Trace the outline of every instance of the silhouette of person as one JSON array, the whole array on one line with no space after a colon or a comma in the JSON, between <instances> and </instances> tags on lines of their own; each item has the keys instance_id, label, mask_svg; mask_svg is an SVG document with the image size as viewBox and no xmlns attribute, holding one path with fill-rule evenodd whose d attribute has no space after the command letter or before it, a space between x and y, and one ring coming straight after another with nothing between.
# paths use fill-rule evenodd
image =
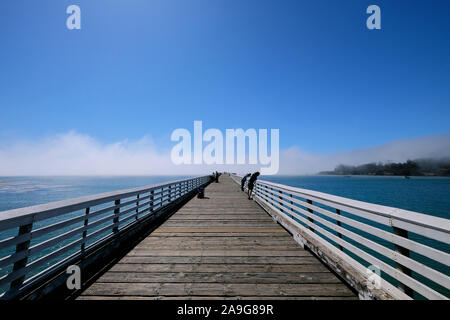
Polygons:
<instances>
[{"instance_id":1,"label":"silhouette of person","mask_svg":"<svg viewBox=\"0 0 450 320\"><path fill-rule=\"evenodd\" d=\"M251 176L251 173L248 173L248 174L244 176L241 180L241 190L244 191L244 186L247 179L247 178Z\"/></svg>"},{"instance_id":2,"label":"silhouette of person","mask_svg":"<svg viewBox=\"0 0 450 320\"><path fill-rule=\"evenodd\" d=\"M251 175L251 176L248 183L248 199L250 200L252 199L251 196L254 186L255 183L257 179L260 174L259 172L256 172Z\"/></svg>"}]
</instances>

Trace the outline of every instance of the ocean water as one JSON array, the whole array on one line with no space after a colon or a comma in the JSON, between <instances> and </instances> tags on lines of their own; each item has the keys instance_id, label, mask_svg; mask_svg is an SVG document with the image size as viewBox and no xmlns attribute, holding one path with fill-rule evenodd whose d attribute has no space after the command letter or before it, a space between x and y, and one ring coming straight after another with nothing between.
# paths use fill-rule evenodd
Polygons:
<instances>
[{"instance_id":1,"label":"ocean water","mask_svg":"<svg viewBox=\"0 0 450 320\"><path fill-rule=\"evenodd\" d=\"M373 203L395 207L450 219L450 178L442 177L413 177L406 179L402 177L370 176L353 176L349 178L342 176L261 176L261 179L291 186L308 189ZM71 198L117 190L137 187L174 180L188 178L188 176L149 176L127 177L87 176L85 177L0 177L0 212L7 210Z\"/></svg>"},{"instance_id":2,"label":"ocean water","mask_svg":"<svg viewBox=\"0 0 450 320\"><path fill-rule=\"evenodd\" d=\"M309 189L363 201L400 208L440 217L450 219L450 178L432 177L412 177L408 180L402 177L350 176L352 177L337 176L262 176L261 179L301 188ZM0 216L2 211L87 195L143 186L186 178L188 176L151 176L129 177L102 177L0 177ZM450 267L441 265L421 256L412 253L411 257L450 276ZM450 254L450 247L410 233L410 238ZM434 285L419 275L413 275L418 278L445 295L450 296L450 292L444 288ZM387 247L392 247L390 244L368 234L363 235ZM343 239L357 246L362 246L343 236ZM383 277L395 284L395 280L391 279L383 273ZM375 252L369 252L378 258L386 260ZM9 271L0 269L0 277ZM351 231L360 233L357 229L346 227ZM0 239L4 239L6 235L0 233ZM418 294L415 298L422 298Z\"/></svg>"},{"instance_id":3,"label":"ocean water","mask_svg":"<svg viewBox=\"0 0 450 320\"><path fill-rule=\"evenodd\" d=\"M7 210L62 200L106 192L144 186L175 180L188 178L188 176L147 176L125 177L91 176L78 176L76 177L0 177L0 212Z\"/></svg>"},{"instance_id":4,"label":"ocean water","mask_svg":"<svg viewBox=\"0 0 450 320\"><path fill-rule=\"evenodd\" d=\"M261 179L291 186L318 191L348 198L362 201L414 211L421 213L440 217L450 219L450 177L411 177L408 179L398 176L332 176L319 175L315 176L261 176Z\"/></svg>"}]
</instances>

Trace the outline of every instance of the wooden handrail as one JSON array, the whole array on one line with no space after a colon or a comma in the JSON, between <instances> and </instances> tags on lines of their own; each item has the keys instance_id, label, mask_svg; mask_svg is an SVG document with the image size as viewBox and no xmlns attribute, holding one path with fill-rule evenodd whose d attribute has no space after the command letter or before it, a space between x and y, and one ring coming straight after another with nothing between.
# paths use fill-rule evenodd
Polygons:
<instances>
[{"instance_id":1,"label":"wooden handrail","mask_svg":"<svg viewBox=\"0 0 450 320\"><path fill-rule=\"evenodd\" d=\"M82 197L0 212L0 270L8 270L0 274L0 297L4 296L11 297L29 282L37 277L42 277L54 267L63 263L66 258L84 254L85 251L95 246L99 246L105 241L110 239L131 225L137 224L211 181L209 175L143 187L117 191Z\"/></svg>"},{"instance_id":2,"label":"wooden handrail","mask_svg":"<svg viewBox=\"0 0 450 320\"><path fill-rule=\"evenodd\" d=\"M450 278L447 271L437 270L410 257L410 251L417 253L443 265L442 269L447 270L450 265L450 257L449 253L408 238L408 230L421 236L441 242L443 247L447 246L450 242L450 220L396 208L349 199L320 192L283 185L262 180L258 180L255 184L255 199L275 214L282 217L281 222L293 225L304 233L314 238L320 237L326 241L327 248L336 253L341 251L338 256L348 253L355 255L370 264L377 265L382 271L398 281L398 290L409 295L414 291L429 299L449 299L448 295L442 293L425 283L419 278L412 276L411 270L444 288L450 291ZM232 175L233 180L240 184L240 176ZM372 223L365 222L358 218L364 218ZM359 265L358 270L364 270L363 266ZM376 252L379 256L374 256L371 252ZM370 239L364 234L371 234ZM363 233L355 232L355 228ZM355 261L351 263L360 263Z\"/></svg>"}]
</instances>

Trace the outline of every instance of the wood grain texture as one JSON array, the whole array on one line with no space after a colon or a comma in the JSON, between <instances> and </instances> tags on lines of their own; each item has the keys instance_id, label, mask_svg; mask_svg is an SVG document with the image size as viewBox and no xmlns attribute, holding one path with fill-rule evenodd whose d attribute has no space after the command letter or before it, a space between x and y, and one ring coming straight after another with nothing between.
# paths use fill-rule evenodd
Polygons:
<instances>
[{"instance_id":1,"label":"wood grain texture","mask_svg":"<svg viewBox=\"0 0 450 320\"><path fill-rule=\"evenodd\" d=\"M220 177L220 183L212 183L205 191L205 199L194 198L120 260L83 292L79 299L84 300L113 299L242 299L357 299L354 293L309 252L302 249L282 227L275 223L267 213L256 203L248 200L246 196L230 178L224 175Z\"/></svg>"}]
</instances>

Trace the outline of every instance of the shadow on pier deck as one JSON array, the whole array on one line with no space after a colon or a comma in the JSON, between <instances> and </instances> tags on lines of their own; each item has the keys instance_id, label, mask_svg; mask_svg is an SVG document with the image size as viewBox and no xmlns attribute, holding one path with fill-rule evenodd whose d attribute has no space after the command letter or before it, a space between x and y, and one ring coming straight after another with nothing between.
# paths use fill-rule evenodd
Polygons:
<instances>
[{"instance_id":1,"label":"shadow on pier deck","mask_svg":"<svg viewBox=\"0 0 450 320\"><path fill-rule=\"evenodd\" d=\"M169 219L136 246L124 257L87 288L78 298L83 300L98 299L263 299L357 299L356 295L334 274L327 269L317 258L297 244L289 233L279 225L254 201L250 201L229 176L222 176L219 183L213 183L208 186L205 193L206 199L193 198Z\"/></svg>"}]
</instances>

